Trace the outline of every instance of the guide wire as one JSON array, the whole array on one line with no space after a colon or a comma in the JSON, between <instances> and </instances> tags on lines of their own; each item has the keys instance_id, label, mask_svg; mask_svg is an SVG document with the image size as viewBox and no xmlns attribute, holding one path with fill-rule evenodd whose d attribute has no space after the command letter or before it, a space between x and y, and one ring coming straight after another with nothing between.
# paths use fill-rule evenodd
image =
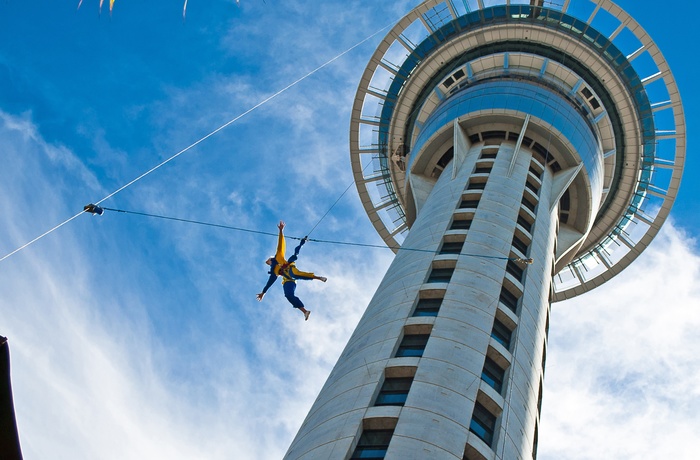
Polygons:
<instances>
[{"instance_id":1,"label":"guide wire","mask_svg":"<svg viewBox=\"0 0 700 460\"><path fill-rule=\"evenodd\" d=\"M309 232L305 233L307 238L318 226L331 211L355 183L354 178L350 183L335 201L329 208L325 213L316 223ZM362 170L361 172L364 173L365 169L371 165L372 165L372 162L368 162Z\"/></svg>"},{"instance_id":2,"label":"guide wire","mask_svg":"<svg viewBox=\"0 0 700 460\"><path fill-rule=\"evenodd\" d=\"M166 220L212 227L263 235L277 237L278 233L257 230L228 225L175 217L154 214L137 211L131 211L106 207L102 207L106 211L136 215ZM325 244L349 246L382 249L391 249L395 251L405 251L422 252L434 254L439 254L439 251L414 248L410 248L399 246L395 247L377 244L363 243L331 240L291 236L286 236L286 238L294 240L300 240L307 239L307 241ZM533 259L526 259L511 257L484 255L480 254L460 253L459 256L465 256L490 259L511 260L525 264L531 264Z\"/></svg>"},{"instance_id":3,"label":"guide wire","mask_svg":"<svg viewBox=\"0 0 700 460\"><path fill-rule=\"evenodd\" d=\"M11 252L0 258L0 262L1 262L32 244L61 227L65 225L71 221L75 219L84 213L83 210L77 214L71 217L47 231L21 246Z\"/></svg>"}]
</instances>

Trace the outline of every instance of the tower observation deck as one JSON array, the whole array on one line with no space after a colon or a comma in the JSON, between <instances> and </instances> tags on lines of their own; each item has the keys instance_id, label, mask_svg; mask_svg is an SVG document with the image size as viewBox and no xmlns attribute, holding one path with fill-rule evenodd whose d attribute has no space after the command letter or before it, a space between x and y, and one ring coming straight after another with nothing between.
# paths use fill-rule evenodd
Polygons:
<instances>
[{"instance_id":1,"label":"tower observation deck","mask_svg":"<svg viewBox=\"0 0 700 460\"><path fill-rule=\"evenodd\" d=\"M467 0L427 0L401 19L381 42L362 75L353 108L350 132L351 165L361 200L377 232L397 254L285 457L290 459L363 458L412 459L503 459L536 458L551 303L579 295L604 283L630 264L650 243L669 213L680 184L685 155L685 121L678 89L667 64L654 42L630 16L609 0L505 1Z\"/></svg>"}]
</instances>

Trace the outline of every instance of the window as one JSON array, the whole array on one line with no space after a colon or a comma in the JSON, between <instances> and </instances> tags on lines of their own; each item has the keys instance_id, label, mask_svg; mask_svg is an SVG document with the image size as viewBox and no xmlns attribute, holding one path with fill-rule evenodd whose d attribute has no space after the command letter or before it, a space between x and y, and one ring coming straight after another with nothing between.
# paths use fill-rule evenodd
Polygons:
<instances>
[{"instance_id":1,"label":"window","mask_svg":"<svg viewBox=\"0 0 700 460\"><path fill-rule=\"evenodd\" d=\"M542 166L546 165L546 158L550 158L549 152L542 146L539 143L535 143L533 147L533 159L542 165Z\"/></svg>"},{"instance_id":2,"label":"window","mask_svg":"<svg viewBox=\"0 0 700 460\"><path fill-rule=\"evenodd\" d=\"M524 269L518 265L514 260L508 260L506 267L506 271L514 277L521 282L523 281L524 273Z\"/></svg>"},{"instance_id":3,"label":"window","mask_svg":"<svg viewBox=\"0 0 700 460\"><path fill-rule=\"evenodd\" d=\"M429 338L429 334L417 334L415 335L404 335L404 336L396 352L395 357L421 357L423 353Z\"/></svg>"},{"instance_id":4,"label":"window","mask_svg":"<svg viewBox=\"0 0 700 460\"><path fill-rule=\"evenodd\" d=\"M408 393L412 383L413 379L411 376L406 378L386 378L378 395L374 405L377 406L391 405L396 406L404 406Z\"/></svg>"},{"instance_id":5,"label":"window","mask_svg":"<svg viewBox=\"0 0 700 460\"><path fill-rule=\"evenodd\" d=\"M484 182L474 182L470 181L467 187L467 190L484 190L485 188L486 183Z\"/></svg>"},{"instance_id":6,"label":"window","mask_svg":"<svg viewBox=\"0 0 700 460\"><path fill-rule=\"evenodd\" d=\"M562 169L558 162L554 160L552 160L548 165L551 169L553 173L559 172Z\"/></svg>"},{"instance_id":7,"label":"window","mask_svg":"<svg viewBox=\"0 0 700 460\"><path fill-rule=\"evenodd\" d=\"M460 204L459 208L477 208L479 201L478 199L474 200L475 199L463 199Z\"/></svg>"},{"instance_id":8,"label":"window","mask_svg":"<svg viewBox=\"0 0 700 460\"><path fill-rule=\"evenodd\" d=\"M414 317L424 317L437 316L443 299L441 298L422 298L419 299L413 314Z\"/></svg>"},{"instance_id":9,"label":"window","mask_svg":"<svg viewBox=\"0 0 700 460\"><path fill-rule=\"evenodd\" d=\"M429 276L427 280L428 283L447 283L449 282L454 271L454 266L449 268L433 268L431 271Z\"/></svg>"},{"instance_id":10,"label":"window","mask_svg":"<svg viewBox=\"0 0 700 460\"><path fill-rule=\"evenodd\" d=\"M529 247L525 242L516 235L513 239L512 242L512 246L518 250L524 255L527 255Z\"/></svg>"},{"instance_id":11,"label":"window","mask_svg":"<svg viewBox=\"0 0 700 460\"><path fill-rule=\"evenodd\" d=\"M517 219L517 223L524 229L528 232L531 233L532 228L532 224L526 220L523 216L519 214Z\"/></svg>"},{"instance_id":12,"label":"window","mask_svg":"<svg viewBox=\"0 0 700 460\"><path fill-rule=\"evenodd\" d=\"M534 213L537 206L525 197L523 197L521 203L528 209Z\"/></svg>"},{"instance_id":13,"label":"window","mask_svg":"<svg viewBox=\"0 0 700 460\"><path fill-rule=\"evenodd\" d=\"M492 168L490 167L481 166L477 166L474 171L474 174L487 174L491 172Z\"/></svg>"},{"instance_id":14,"label":"window","mask_svg":"<svg viewBox=\"0 0 700 460\"><path fill-rule=\"evenodd\" d=\"M539 187L528 180L525 184L526 188L527 188L532 191L535 195L538 195Z\"/></svg>"},{"instance_id":15,"label":"window","mask_svg":"<svg viewBox=\"0 0 700 460\"><path fill-rule=\"evenodd\" d=\"M500 367L497 363L487 356L486 355L483 371L482 369L481 379L491 386L493 388L500 394L503 387L504 376L506 371Z\"/></svg>"},{"instance_id":16,"label":"window","mask_svg":"<svg viewBox=\"0 0 700 460\"><path fill-rule=\"evenodd\" d=\"M490 412L483 405L476 401L473 414L470 425L470 431L474 433L488 445L492 445L496 422L496 417Z\"/></svg>"},{"instance_id":17,"label":"window","mask_svg":"<svg viewBox=\"0 0 700 460\"><path fill-rule=\"evenodd\" d=\"M499 299L500 302L511 310L515 313L517 309L519 297L516 296L510 292L507 288L503 287L500 294Z\"/></svg>"},{"instance_id":18,"label":"window","mask_svg":"<svg viewBox=\"0 0 700 460\"><path fill-rule=\"evenodd\" d=\"M485 131L481 133L484 140L489 139L505 139L506 137L506 132L504 131Z\"/></svg>"},{"instance_id":19,"label":"window","mask_svg":"<svg viewBox=\"0 0 700 460\"><path fill-rule=\"evenodd\" d=\"M464 241L445 241L442 245L439 254L458 254L460 253L464 243Z\"/></svg>"},{"instance_id":20,"label":"window","mask_svg":"<svg viewBox=\"0 0 700 460\"><path fill-rule=\"evenodd\" d=\"M454 154L454 149L455 148L451 147L442 155L442 157L438 160L437 165L443 169L446 167L453 158Z\"/></svg>"},{"instance_id":21,"label":"window","mask_svg":"<svg viewBox=\"0 0 700 460\"><path fill-rule=\"evenodd\" d=\"M468 218L455 218L453 221L451 227L450 225L450 230L467 230L471 227L472 219Z\"/></svg>"},{"instance_id":22,"label":"window","mask_svg":"<svg viewBox=\"0 0 700 460\"><path fill-rule=\"evenodd\" d=\"M511 329L509 328L499 320L496 318L494 318L494 322L491 334L491 338L492 337L503 346L506 350L510 350L510 348L512 333Z\"/></svg>"},{"instance_id":23,"label":"window","mask_svg":"<svg viewBox=\"0 0 700 460\"><path fill-rule=\"evenodd\" d=\"M356 448L351 458L352 459L381 459L385 458L389 444L394 430L364 430L360 437Z\"/></svg>"},{"instance_id":24,"label":"window","mask_svg":"<svg viewBox=\"0 0 700 460\"><path fill-rule=\"evenodd\" d=\"M560 212L564 213L564 212L568 214L570 210L571 202L570 196L569 189L567 189L562 196L559 202Z\"/></svg>"}]
</instances>

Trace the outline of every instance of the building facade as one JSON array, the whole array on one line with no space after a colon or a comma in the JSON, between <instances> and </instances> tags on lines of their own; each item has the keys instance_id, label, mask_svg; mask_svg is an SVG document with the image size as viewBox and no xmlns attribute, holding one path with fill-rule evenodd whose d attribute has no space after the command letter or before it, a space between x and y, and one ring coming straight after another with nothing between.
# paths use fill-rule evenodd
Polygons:
<instances>
[{"instance_id":1,"label":"building facade","mask_svg":"<svg viewBox=\"0 0 700 460\"><path fill-rule=\"evenodd\" d=\"M397 254L286 455L288 459L343 459L356 458L505 459L536 458L551 303L586 292L620 272L648 245L667 216L680 184L685 152L685 125L680 97L669 68L655 44L633 19L608 0L502 2L426 0L397 23L378 47L363 74L355 100L350 133L352 165L360 197L378 233Z\"/></svg>"}]
</instances>

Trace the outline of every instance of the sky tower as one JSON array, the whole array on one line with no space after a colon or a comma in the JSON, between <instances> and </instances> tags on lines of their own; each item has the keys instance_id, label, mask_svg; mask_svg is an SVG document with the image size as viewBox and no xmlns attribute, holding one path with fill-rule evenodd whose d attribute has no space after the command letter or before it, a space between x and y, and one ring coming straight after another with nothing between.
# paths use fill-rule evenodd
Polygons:
<instances>
[{"instance_id":1,"label":"sky tower","mask_svg":"<svg viewBox=\"0 0 700 460\"><path fill-rule=\"evenodd\" d=\"M372 223L385 241L397 254L288 451L286 459L501 459L536 458L551 303L579 295L604 283L631 263L651 241L668 215L680 183L685 155L685 123L679 92L669 68L654 42L630 16L609 0L507 1L463 0L427 0L399 21L380 43L362 76L354 103L350 131L351 162L358 191Z\"/></svg>"}]
</instances>

